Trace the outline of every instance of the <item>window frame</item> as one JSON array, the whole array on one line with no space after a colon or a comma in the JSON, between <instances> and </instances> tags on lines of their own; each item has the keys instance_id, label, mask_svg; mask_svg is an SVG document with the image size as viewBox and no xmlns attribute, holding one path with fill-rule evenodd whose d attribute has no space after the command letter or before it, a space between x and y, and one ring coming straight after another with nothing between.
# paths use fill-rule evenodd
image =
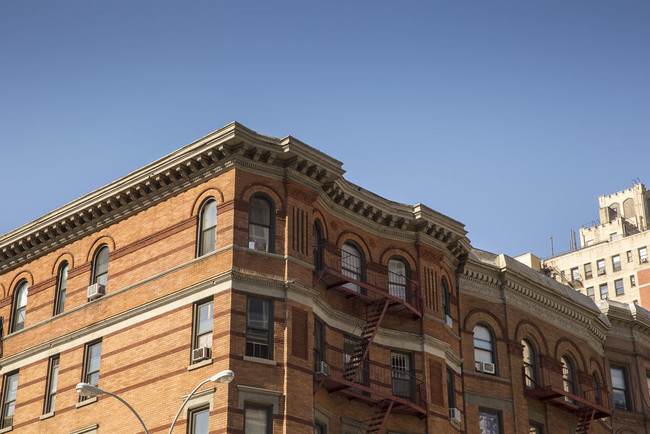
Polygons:
<instances>
[{"instance_id":1,"label":"window frame","mask_svg":"<svg viewBox=\"0 0 650 434\"><path fill-rule=\"evenodd\" d=\"M314 317L314 341L313 348L314 362L315 364L321 361L325 361L325 335L326 331L324 322L317 317Z\"/></svg>"},{"instance_id":2,"label":"window frame","mask_svg":"<svg viewBox=\"0 0 650 434\"><path fill-rule=\"evenodd\" d=\"M446 277L442 275L441 282L441 287L442 305L443 315L451 317L451 302L450 298L451 294L449 288Z\"/></svg>"},{"instance_id":3,"label":"window frame","mask_svg":"<svg viewBox=\"0 0 650 434\"><path fill-rule=\"evenodd\" d=\"M621 278L622 279L617 279L614 281L615 287L615 292L616 296L623 295L624 295L625 292L623 279ZM620 282L620 287L618 285Z\"/></svg>"},{"instance_id":4,"label":"window frame","mask_svg":"<svg viewBox=\"0 0 650 434\"><path fill-rule=\"evenodd\" d=\"M502 412L497 410L483 408L479 408L479 415L478 413L479 418L478 423L479 421L479 429L481 429L481 417L485 415L494 416L496 417L497 429L497 434L503 434ZM486 434L491 434L490 432ZM482 429L481 432L483 434Z\"/></svg>"},{"instance_id":5,"label":"window frame","mask_svg":"<svg viewBox=\"0 0 650 434\"><path fill-rule=\"evenodd\" d=\"M481 322L478 323L473 326L473 343L474 353L475 369L477 363L493 363L495 366L495 373L486 375L498 375L498 369L496 349L496 340L495 335L492 329L488 324ZM490 339L489 341L482 339L476 337L476 332L477 328L482 328L486 330ZM478 360L477 351L481 353L486 353L490 355L490 361L482 360ZM477 340L480 342L484 342L491 347L488 349L477 346Z\"/></svg>"},{"instance_id":6,"label":"window frame","mask_svg":"<svg viewBox=\"0 0 650 434\"><path fill-rule=\"evenodd\" d=\"M622 269L620 254L616 254L618 255L613 255L611 259L612 259L612 267L614 272L619 271Z\"/></svg>"},{"instance_id":7,"label":"window frame","mask_svg":"<svg viewBox=\"0 0 650 434\"><path fill-rule=\"evenodd\" d=\"M265 434L273 434L273 406L266 406L261 404L251 403L246 402L244 405L244 432L246 432L247 419L247 410L261 410L265 411L266 415L266 421Z\"/></svg>"},{"instance_id":8,"label":"window frame","mask_svg":"<svg viewBox=\"0 0 650 434\"><path fill-rule=\"evenodd\" d=\"M209 431L210 404L205 404L207 405L203 405L189 409L187 413L187 434L197 434L196 429L197 416L203 413L207 413L208 419L208 433Z\"/></svg>"},{"instance_id":9,"label":"window frame","mask_svg":"<svg viewBox=\"0 0 650 434\"><path fill-rule=\"evenodd\" d=\"M629 278L631 287L635 287L636 285L636 276L634 275L630 275Z\"/></svg>"},{"instance_id":10,"label":"window frame","mask_svg":"<svg viewBox=\"0 0 650 434\"><path fill-rule=\"evenodd\" d=\"M96 283L102 284L107 290L108 274L108 269L110 261L110 250L107 244L102 244L95 253L93 257L91 280L90 284L92 285ZM102 264L98 261L100 261L100 255L106 250L106 271L99 273L98 267ZM100 281L105 275L104 284Z\"/></svg>"},{"instance_id":11,"label":"window frame","mask_svg":"<svg viewBox=\"0 0 650 434\"><path fill-rule=\"evenodd\" d=\"M394 396L411 401L413 401L415 397L414 366L414 361L413 354L409 352L397 351L390 350L391 366L391 392ZM400 369L393 363L398 358L403 358L406 362L408 364L407 369ZM398 394L404 390L403 387L405 382L408 390L406 394Z\"/></svg>"},{"instance_id":12,"label":"window frame","mask_svg":"<svg viewBox=\"0 0 650 434\"><path fill-rule=\"evenodd\" d=\"M265 193L255 193L250 197L248 205L248 248L253 250L271 253L275 253L275 204ZM254 201L258 201L265 202L265 204L268 208L269 216L269 222L253 222L251 209L252 209L251 203ZM253 244L251 248L251 239L252 229L254 228L259 228L268 229L268 239L266 240L266 249L257 248L255 239L252 240Z\"/></svg>"},{"instance_id":13,"label":"window frame","mask_svg":"<svg viewBox=\"0 0 650 434\"><path fill-rule=\"evenodd\" d=\"M647 247L645 246L638 249L639 261L641 263L648 262Z\"/></svg>"},{"instance_id":14,"label":"window frame","mask_svg":"<svg viewBox=\"0 0 650 434\"><path fill-rule=\"evenodd\" d=\"M571 278L573 282L581 280L579 271L579 267L570 268Z\"/></svg>"},{"instance_id":15,"label":"window frame","mask_svg":"<svg viewBox=\"0 0 650 434\"><path fill-rule=\"evenodd\" d=\"M347 277L360 282L365 282L365 257L361 248L354 242L349 240L348 240L343 243L341 250L341 273ZM342 286L354 292L364 294L368 293L365 288L352 282L348 282ZM354 262L358 259L358 265ZM354 249L354 252L347 250Z\"/></svg>"},{"instance_id":16,"label":"window frame","mask_svg":"<svg viewBox=\"0 0 650 434\"><path fill-rule=\"evenodd\" d=\"M592 298L593 299L595 299L594 285L586 288L586 295Z\"/></svg>"},{"instance_id":17,"label":"window frame","mask_svg":"<svg viewBox=\"0 0 650 434\"><path fill-rule=\"evenodd\" d=\"M58 382L58 375L60 367L60 354L52 356L48 359L48 366L46 384L43 414L54 413L55 409L56 398ZM54 390L52 390L52 385L54 385Z\"/></svg>"},{"instance_id":18,"label":"window frame","mask_svg":"<svg viewBox=\"0 0 650 434\"><path fill-rule=\"evenodd\" d=\"M214 329L214 298L210 298L194 303L193 308L192 342L191 351L200 348L201 338L209 334L210 337L209 341L210 345L206 347L212 350L212 340ZM211 327L208 331L201 332L200 328L201 320L201 307L211 305L209 312Z\"/></svg>"},{"instance_id":19,"label":"window frame","mask_svg":"<svg viewBox=\"0 0 650 434\"><path fill-rule=\"evenodd\" d=\"M605 299L609 299L608 286L607 282L600 284L599 287L600 299L603 300ZM605 290L603 293L603 289Z\"/></svg>"},{"instance_id":20,"label":"window frame","mask_svg":"<svg viewBox=\"0 0 650 434\"><path fill-rule=\"evenodd\" d=\"M626 253L627 259L628 264L629 262L633 262L633 257L631 249L630 251L629 249Z\"/></svg>"},{"instance_id":21,"label":"window frame","mask_svg":"<svg viewBox=\"0 0 650 434\"><path fill-rule=\"evenodd\" d=\"M562 374L563 390L568 393L575 395L578 395L578 384L577 379L575 375L576 371L574 359L568 354L563 354L560 358L561 365L562 369ZM573 398L565 397L565 400L572 402Z\"/></svg>"},{"instance_id":22,"label":"window frame","mask_svg":"<svg viewBox=\"0 0 650 434\"><path fill-rule=\"evenodd\" d=\"M97 387L99 380L99 374L101 370L102 339L90 342L85 345L84 352L83 366L81 382L87 383ZM91 371L91 359L92 349L99 346L99 360L97 369ZM89 381L91 376L97 373L97 383L95 384ZM80 402L85 400L89 398L89 397L80 396L79 399Z\"/></svg>"},{"instance_id":23,"label":"window frame","mask_svg":"<svg viewBox=\"0 0 650 434\"><path fill-rule=\"evenodd\" d=\"M322 225L318 219L314 220L313 237L313 244L314 266L314 271L319 271L323 270L324 266L324 233Z\"/></svg>"},{"instance_id":24,"label":"window frame","mask_svg":"<svg viewBox=\"0 0 650 434\"><path fill-rule=\"evenodd\" d=\"M11 327L11 333L13 333L24 329L26 318L26 308L28 300L29 288L29 282L25 279L21 279L16 285L14 292L13 299ZM24 291L24 304L19 305L20 300L20 296ZM22 320L19 324L18 319L20 317L20 313L22 313Z\"/></svg>"},{"instance_id":25,"label":"window frame","mask_svg":"<svg viewBox=\"0 0 650 434\"><path fill-rule=\"evenodd\" d=\"M218 224L218 211L217 202L214 197L210 197L203 202L198 213L197 236L197 243L196 258L201 257L209 253L216 251L216 235ZM214 225L205 228L206 223L205 220L208 215L209 207L214 204ZM206 250L205 237L210 231L214 231L213 242L214 244L212 250Z\"/></svg>"},{"instance_id":26,"label":"window frame","mask_svg":"<svg viewBox=\"0 0 650 434\"><path fill-rule=\"evenodd\" d=\"M602 275L606 274L606 266L605 259L599 259L596 261L597 267L597 273L598 275ZM601 266L602 264L602 268Z\"/></svg>"},{"instance_id":27,"label":"window frame","mask_svg":"<svg viewBox=\"0 0 650 434\"><path fill-rule=\"evenodd\" d=\"M447 401L448 409L457 408L456 398L455 377L455 373L450 367L446 367L446 372L447 394Z\"/></svg>"},{"instance_id":28,"label":"window frame","mask_svg":"<svg viewBox=\"0 0 650 434\"><path fill-rule=\"evenodd\" d=\"M524 370L528 377L524 379L525 387L529 390L534 389L539 380L538 371L538 353L535 345L530 338L525 337L520 341L523 348L522 358ZM527 360L526 353L526 348L529 348L529 360Z\"/></svg>"},{"instance_id":29,"label":"window frame","mask_svg":"<svg viewBox=\"0 0 650 434\"><path fill-rule=\"evenodd\" d=\"M269 360L273 360L274 354L274 311L274 304L272 299L259 297L247 296L246 319L246 337L245 354L247 357L251 357ZM250 326L251 306L251 301L259 301L265 304L269 304L266 310L268 314L268 324L266 328L262 327ZM255 342L250 338L254 332L262 332L266 333L266 343ZM266 345L267 349L267 356L264 357L261 350L257 351L255 345ZM258 353L261 355L256 355Z\"/></svg>"},{"instance_id":30,"label":"window frame","mask_svg":"<svg viewBox=\"0 0 650 434\"><path fill-rule=\"evenodd\" d=\"M13 427L13 421L15 413L15 407L19 378L19 369L8 373L3 376L3 380L0 416L0 429L3 429ZM15 391L13 399L9 399L10 393L9 389L12 377L15 377ZM6 423L7 417L6 415L9 410L11 407L11 418L10 423Z\"/></svg>"},{"instance_id":31,"label":"window frame","mask_svg":"<svg viewBox=\"0 0 650 434\"><path fill-rule=\"evenodd\" d=\"M406 302L410 302L410 278L411 272L410 267L406 259L400 256L393 256L387 261L388 275L388 286L389 294L394 296ZM395 271L391 270L391 265L396 263L401 263L404 268L404 274L401 274ZM392 293L396 291L396 295ZM399 295L403 293L403 297Z\"/></svg>"},{"instance_id":32,"label":"window frame","mask_svg":"<svg viewBox=\"0 0 650 434\"><path fill-rule=\"evenodd\" d=\"M593 277L592 264L590 263L585 263L583 266L585 278L586 281L586 279L590 279Z\"/></svg>"},{"instance_id":33,"label":"window frame","mask_svg":"<svg viewBox=\"0 0 650 434\"><path fill-rule=\"evenodd\" d=\"M630 411L631 409L630 403L629 382L627 376L627 370L625 366L615 364L610 366L610 376L612 380L612 394L611 392L613 408L621 410ZM614 378L613 371L615 370L621 372L621 376L623 381L623 388L617 387L614 384ZM615 399L615 391L622 391L624 400L624 407L618 406Z\"/></svg>"},{"instance_id":34,"label":"window frame","mask_svg":"<svg viewBox=\"0 0 650 434\"><path fill-rule=\"evenodd\" d=\"M57 274L56 288L55 293L53 316L59 315L64 312L65 300L67 285L69 269L69 265L67 261L63 261L59 267Z\"/></svg>"}]
</instances>

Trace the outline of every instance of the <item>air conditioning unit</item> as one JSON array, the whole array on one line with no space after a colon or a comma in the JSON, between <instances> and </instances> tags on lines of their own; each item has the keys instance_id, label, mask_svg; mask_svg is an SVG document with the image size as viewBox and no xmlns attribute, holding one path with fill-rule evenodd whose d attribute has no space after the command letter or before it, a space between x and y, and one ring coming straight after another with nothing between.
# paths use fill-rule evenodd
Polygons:
<instances>
[{"instance_id":1,"label":"air conditioning unit","mask_svg":"<svg viewBox=\"0 0 650 434\"><path fill-rule=\"evenodd\" d=\"M484 363L476 361L478 362L475 362L475 370L478 372L482 372L483 370L483 364Z\"/></svg>"},{"instance_id":2,"label":"air conditioning unit","mask_svg":"<svg viewBox=\"0 0 650 434\"><path fill-rule=\"evenodd\" d=\"M606 273L605 269L599 269L597 272L598 275L602 275L606 274Z\"/></svg>"},{"instance_id":3,"label":"air conditioning unit","mask_svg":"<svg viewBox=\"0 0 650 434\"><path fill-rule=\"evenodd\" d=\"M487 362L483 362L482 365L482 372L486 373L487 374L494 374L496 373L495 364L493 363Z\"/></svg>"},{"instance_id":4,"label":"air conditioning unit","mask_svg":"<svg viewBox=\"0 0 650 434\"><path fill-rule=\"evenodd\" d=\"M207 347L201 347L194 349L192 352L192 363L208 359L211 357L211 349Z\"/></svg>"},{"instance_id":5,"label":"air conditioning unit","mask_svg":"<svg viewBox=\"0 0 650 434\"><path fill-rule=\"evenodd\" d=\"M579 281L577 282L581 281L581 277L579 276L575 276L573 279L573 281Z\"/></svg>"},{"instance_id":6,"label":"air conditioning unit","mask_svg":"<svg viewBox=\"0 0 650 434\"><path fill-rule=\"evenodd\" d=\"M648 262L648 258L647 257L642 259L641 258L641 263L646 263Z\"/></svg>"},{"instance_id":7,"label":"air conditioning unit","mask_svg":"<svg viewBox=\"0 0 650 434\"><path fill-rule=\"evenodd\" d=\"M93 300L101 297L105 295L105 286L101 284L97 283L90 285L87 289L87 297L89 300Z\"/></svg>"},{"instance_id":8,"label":"air conditioning unit","mask_svg":"<svg viewBox=\"0 0 650 434\"><path fill-rule=\"evenodd\" d=\"M461 421L461 413L459 409L455 408L450 408L449 411L449 416L450 420L460 423Z\"/></svg>"},{"instance_id":9,"label":"air conditioning unit","mask_svg":"<svg viewBox=\"0 0 650 434\"><path fill-rule=\"evenodd\" d=\"M329 376L330 374L330 369L329 365L325 362L324 361L320 361L316 363L315 368L315 373L316 375Z\"/></svg>"},{"instance_id":10,"label":"air conditioning unit","mask_svg":"<svg viewBox=\"0 0 650 434\"><path fill-rule=\"evenodd\" d=\"M453 323L452 319L449 315L445 315L445 321L447 326L451 328L453 328Z\"/></svg>"}]
</instances>

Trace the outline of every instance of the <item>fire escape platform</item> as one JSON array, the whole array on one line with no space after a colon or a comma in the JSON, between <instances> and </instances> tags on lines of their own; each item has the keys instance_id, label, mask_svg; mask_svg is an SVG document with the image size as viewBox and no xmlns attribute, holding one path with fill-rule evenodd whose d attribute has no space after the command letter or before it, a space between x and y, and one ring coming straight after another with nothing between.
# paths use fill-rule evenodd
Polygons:
<instances>
[{"instance_id":1,"label":"fire escape platform","mask_svg":"<svg viewBox=\"0 0 650 434\"><path fill-rule=\"evenodd\" d=\"M368 305L372 304L381 299L385 299L389 300L388 312L417 319L422 316L422 311L411 304L407 301L392 295L387 291L365 282L359 281L346 276L336 270L330 269L325 269L319 275L319 279L325 283L327 289L332 289L341 292L347 298L353 298ZM345 286L347 284L352 284L357 286L366 290L366 294L356 291Z\"/></svg>"},{"instance_id":2,"label":"fire escape platform","mask_svg":"<svg viewBox=\"0 0 650 434\"><path fill-rule=\"evenodd\" d=\"M560 388L550 385L530 389L525 391L525 396L547 402L566 411L577 414L586 407L595 411L594 419L598 419L611 416L611 410L591 401L571 393L567 392Z\"/></svg>"},{"instance_id":3,"label":"fire escape platform","mask_svg":"<svg viewBox=\"0 0 650 434\"><path fill-rule=\"evenodd\" d=\"M407 399L396 396L378 389L353 382L347 380L336 376L327 376L325 377L315 377L315 380L319 382L330 393L336 393L344 396L351 400L357 400L373 406L380 406L382 401L389 400L395 402L391 412L402 414L414 415L424 419L428 416L427 409L422 407Z\"/></svg>"}]
</instances>

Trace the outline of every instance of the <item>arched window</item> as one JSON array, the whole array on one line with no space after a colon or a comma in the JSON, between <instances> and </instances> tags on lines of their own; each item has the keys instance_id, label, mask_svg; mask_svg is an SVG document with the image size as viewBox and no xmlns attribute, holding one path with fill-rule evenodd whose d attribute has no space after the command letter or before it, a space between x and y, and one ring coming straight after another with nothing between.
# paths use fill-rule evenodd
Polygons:
<instances>
[{"instance_id":1,"label":"arched window","mask_svg":"<svg viewBox=\"0 0 650 434\"><path fill-rule=\"evenodd\" d=\"M99 283L105 287L107 286L108 270L109 254L109 250L108 246L104 245L99 248L95 255L93 262L93 268L92 279L91 284Z\"/></svg>"},{"instance_id":2,"label":"arched window","mask_svg":"<svg viewBox=\"0 0 650 434\"><path fill-rule=\"evenodd\" d=\"M216 199L209 199L202 205L199 217L199 235L197 256L202 256L215 250L216 246L217 207Z\"/></svg>"},{"instance_id":3,"label":"arched window","mask_svg":"<svg viewBox=\"0 0 650 434\"><path fill-rule=\"evenodd\" d=\"M525 382L526 388L530 389L534 389L538 380L537 377L537 353L535 348L529 339L524 338L521 342L521 344L523 347L523 363L525 375Z\"/></svg>"},{"instance_id":4,"label":"arched window","mask_svg":"<svg viewBox=\"0 0 650 434\"><path fill-rule=\"evenodd\" d=\"M561 358L562 370L563 388L566 393L576 394L575 374L575 370L573 362L569 356L563 355ZM573 400L567 397L566 400L572 402Z\"/></svg>"},{"instance_id":5,"label":"arched window","mask_svg":"<svg viewBox=\"0 0 650 434\"><path fill-rule=\"evenodd\" d=\"M57 281L55 298L54 305L54 315L61 314L64 310L64 306L65 302L69 267L67 262L64 261L60 266L57 276Z\"/></svg>"},{"instance_id":6,"label":"arched window","mask_svg":"<svg viewBox=\"0 0 650 434\"><path fill-rule=\"evenodd\" d=\"M264 195L255 195L250 199L249 206L249 248L256 250L268 252L274 252L274 220L274 208L271 201Z\"/></svg>"},{"instance_id":7,"label":"arched window","mask_svg":"<svg viewBox=\"0 0 650 434\"><path fill-rule=\"evenodd\" d=\"M480 371L493 374L496 373L496 360L494 348L494 340L492 332L487 326L478 323L473 330L474 353L475 357L476 369Z\"/></svg>"},{"instance_id":8,"label":"arched window","mask_svg":"<svg viewBox=\"0 0 650 434\"><path fill-rule=\"evenodd\" d=\"M602 405L602 395L601 388L602 386L599 375L598 375L597 371L593 371L592 376L593 376L593 380L594 398L596 403L600 405Z\"/></svg>"},{"instance_id":9,"label":"arched window","mask_svg":"<svg viewBox=\"0 0 650 434\"><path fill-rule=\"evenodd\" d=\"M410 275L410 271L407 263L402 258L394 257L388 260L388 280L389 294L406 301L410 301L410 291L408 291L408 279Z\"/></svg>"},{"instance_id":10,"label":"arched window","mask_svg":"<svg viewBox=\"0 0 650 434\"><path fill-rule=\"evenodd\" d=\"M347 242L342 246L342 261L341 266L342 274L347 277L359 281L363 281L363 270L362 266L363 262L363 257L361 252L354 244ZM361 292L361 287L354 283L346 283L344 287L356 292Z\"/></svg>"},{"instance_id":11,"label":"arched window","mask_svg":"<svg viewBox=\"0 0 650 434\"><path fill-rule=\"evenodd\" d=\"M319 221L315 219L314 224L313 242L314 252L314 266L316 271L319 271L323 269L323 246L324 240L322 227Z\"/></svg>"},{"instance_id":12,"label":"arched window","mask_svg":"<svg viewBox=\"0 0 650 434\"><path fill-rule=\"evenodd\" d=\"M446 278L443 276L441 280L441 285L442 305L443 313L446 317L450 317L451 310L450 305L450 296L449 287Z\"/></svg>"},{"instance_id":13,"label":"arched window","mask_svg":"<svg viewBox=\"0 0 650 434\"><path fill-rule=\"evenodd\" d=\"M15 291L14 298L14 303L13 316L12 327L11 331L14 332L18 331L24 328L26 308L27 303L28 289L28 284L26 280L22 280L17 286Z\"/></svg>"}]
</instances>

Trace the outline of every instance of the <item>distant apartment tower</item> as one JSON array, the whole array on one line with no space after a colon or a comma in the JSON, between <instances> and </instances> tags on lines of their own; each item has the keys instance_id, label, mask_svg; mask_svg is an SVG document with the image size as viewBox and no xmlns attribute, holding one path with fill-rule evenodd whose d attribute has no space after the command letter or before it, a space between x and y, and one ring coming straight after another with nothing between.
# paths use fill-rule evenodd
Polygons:
<instances>
[{"instance_id":1,"label":"distant apartment tower","mask_svg":"<svg viewBox=\"0 0 650 434\"><path fill-rule=\"evenodd\" d=\"M625 303L638 303L646 307L650 306L650 274L642 271L650 267L648 260L648 246L650 246L650 234L648 220L650 213L650 192L640 181L631 188L609 195L599 196L599 212L600 222L581 228L579 232L580 248L545 259L541 262L541 266L556 279L597 300L610 299Z\"/></svg>"}]
</instances>

